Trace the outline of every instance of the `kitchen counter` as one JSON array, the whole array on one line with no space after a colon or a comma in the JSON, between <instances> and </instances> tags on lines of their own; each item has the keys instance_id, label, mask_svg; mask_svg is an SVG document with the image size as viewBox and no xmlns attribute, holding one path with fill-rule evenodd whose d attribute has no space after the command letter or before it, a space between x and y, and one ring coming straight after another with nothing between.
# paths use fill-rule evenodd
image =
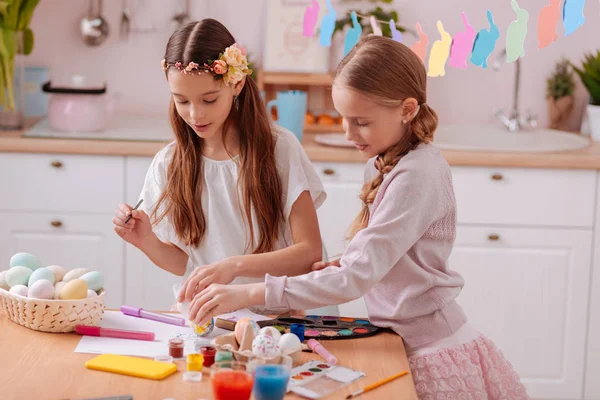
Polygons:
<instances>
[{"instance_id":1,"label":"kitchen counter","mask_svg":"<svg viewBox=\"0 0 600 400\"><path fill-rule=\"evenodd\" d=\"M168 141L135 141L76 139L23 137L24 131L0 131L0 152L107 155L122 156L144 156L151 157L165 145ZM592 142L589 147L579 150L555 153L510 153L467 151L457 151L443 150L442 153L450 165L457 166L478 166L501 167L575 169L600 170L600 142ZM321 162L365 162L358 152L350 148L340 148L323 146L314 141L315 134L305 134L302 144L308 156L312 161Z\"/></svg>"}]
</instances>

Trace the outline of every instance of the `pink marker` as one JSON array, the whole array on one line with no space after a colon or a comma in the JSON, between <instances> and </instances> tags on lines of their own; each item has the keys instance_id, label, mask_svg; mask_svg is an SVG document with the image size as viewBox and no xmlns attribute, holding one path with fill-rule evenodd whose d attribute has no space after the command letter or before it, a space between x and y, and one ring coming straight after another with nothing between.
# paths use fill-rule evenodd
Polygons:
<instances>
[{"instance_id":1,"label":"pink marker","mask_svg":"<svg viewBox=\"0 0 600 400\"><path fill-rule=\"evenodd\" d=\"M135 331L114 329L106 328L102 328L98 326L80 325L76 325L76 333L79 334L89 336L97 336L117 338L150 341L154 341L156 335L152 332Z\"/></svg>"},{"instance_id":2,"label":"pink marker","mask_svg":"<svg viewBox=\"0 0 600 400\"><path fill-rule=\"evenodd\" d=\"M122 313L127 315L134 316L139 318L143 318L174 325L182 326L186 326L186 322L185 319L178 317L159 313L155 313L147 311L141 308L124 305L122 305L120 309Z\"/></svg>"},{"instance_id":3,"label":"pink marker","mask_svg":"<svg viewBox=\"0 0 600 400\"><path fill-rule=\"evenodd\" d=\"M337 364L337 360L335 356L325 349L319 342L314 339L309 339L307 342L308 347L315 352L324 358L328 363L333 365Z\"/></svg>"}]
</instances>

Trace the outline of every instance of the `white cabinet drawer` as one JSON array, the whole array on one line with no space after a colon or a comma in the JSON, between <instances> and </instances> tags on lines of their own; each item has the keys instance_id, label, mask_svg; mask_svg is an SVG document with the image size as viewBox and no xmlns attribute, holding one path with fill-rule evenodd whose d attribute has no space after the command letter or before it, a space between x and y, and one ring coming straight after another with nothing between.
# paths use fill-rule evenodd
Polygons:
<instances>
[{"instance_id":1,"label":"white cabinet drawer","mask_svg":"<svg viewBox=\"0 0 600 400\"><path fill-rule=\"evenodd\" d=\"M487 224L549 226L592 227L594 218L595 184L596 171L543 170L537 169L492 168L453 167L452 172L457 204L458 222L465 224Z\"/></svg>"},{"instance_id":2,"label":"white cabinet drawer","mask_svg":"<svg viewBox=\"0 0 600 400\"><path fill-rule=\"evenodd\" d=\"M338 163L314 162L313 164L320 178L324 183L329 182L363 182L364 180L365 163Z\"/></svg>"},{"instance_id":3,"label":"white cabinet drawer","mask_svg":"<svg viewBox=\"0 0 600 400\"><path fill-rule=\"evenodd\" d=\"M58 211L73 212L114 213L119 203L123 201L124 181L124 157L38 154L12 153L0 153L0 186L2 194L0 198L0 210L25 211Z\"/></svg>"}]
</instances>

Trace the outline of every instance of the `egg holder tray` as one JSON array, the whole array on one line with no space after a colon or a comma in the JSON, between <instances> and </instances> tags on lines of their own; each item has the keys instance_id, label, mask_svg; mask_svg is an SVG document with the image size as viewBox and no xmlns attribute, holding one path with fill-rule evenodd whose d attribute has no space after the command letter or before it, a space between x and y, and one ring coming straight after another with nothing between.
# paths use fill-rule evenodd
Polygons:
<instances>
[{"instance_id":1,"label":"egg holder tray","mask_svg":"<svg viewBox=\"0 0 600 400\"><path fill-rule=\"evenodd\" d=\"M210 343L219 350L231 352L235 361L248 362L252 359L256 358L253 354L251 349L246 348L241 350L233 333L224 335L214 338ZM289 354L292 359L294 365L297 365L300 361L301 351L299 351ZM274 364L279 362L279 358L277 357L272 360ZM301 349L309 349L304 343Z\"/></svg>"},{"instance_id":2,"label":"egg holder tray","mask_svg":"<svg viewBox=\"0 0 600 400\"><path fill-rule=\"evenodd\" d=\"M103 289L99 292L98 296L75 300L49 300L26 297L10 293L0 287L0 306L8 319L22 326L38 331L60 333L73 332L77 324L94 325L100 325L105 307L105 290Z\"/></svg>"}]
</instances>

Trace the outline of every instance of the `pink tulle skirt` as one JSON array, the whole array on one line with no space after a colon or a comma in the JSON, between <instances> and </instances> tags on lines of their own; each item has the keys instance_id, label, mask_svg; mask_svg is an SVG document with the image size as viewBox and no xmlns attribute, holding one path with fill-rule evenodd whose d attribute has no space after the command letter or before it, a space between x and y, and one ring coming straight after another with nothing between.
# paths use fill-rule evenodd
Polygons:
<instances>
[{"instance_id":1,"label":"pink tulle skirt","mask_svg":"<svg viewBox=\"0 0 600 400\"><path fill-rule=\"evenodd\" d=\"M421 400L512 400L529 399L524 387L509 361L505 359L502 353L493 342L480 333L476 338L464 343L451 347L439 349L427 353L419 352L412 356L409 352L409 362L417 393Z\"/></svg>"}]
</instances>

